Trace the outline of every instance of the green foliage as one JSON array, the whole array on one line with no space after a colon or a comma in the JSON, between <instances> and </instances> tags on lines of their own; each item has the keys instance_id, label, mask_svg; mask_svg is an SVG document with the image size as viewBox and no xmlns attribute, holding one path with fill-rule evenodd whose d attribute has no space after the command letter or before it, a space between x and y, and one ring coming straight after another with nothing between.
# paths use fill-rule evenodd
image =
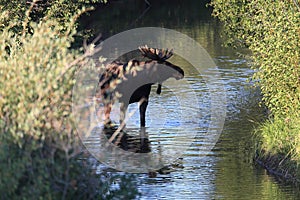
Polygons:
<instances>
[{"instance_id":1,"label":"green foliage","mask_svg":"<svg viewBox=\"0 0 300 200\"><path fill-rule=\"evenodd\" d=\"M72 89L75 82L74 75L78 66L84 66L88 62L92 64L90 57L93 49L83 54L78 50L70 49L76 29L75 21L78 15L86 10L77 11L63 24L58 20L47 15L33 22L30 18L33 7L27 10L15 1L2 7L0 19L1 24L0 31L0 154L0 199L82 199L103 198L112 192L110 185L101 181L101 176L92 172L90 164L82 158L82 147L72 125L71 108ZM15 5L18 11L26 12L13 17L11 13ZM135 189L126 187L125 190L131 190L134 194L138 193ZM117 188L113 191L117 193Z\"/></svg>"},{"instance_id":2,"label":"green foliage","mask_svg":"<svg viewBox=\"0 0 300 200\"><path fill-rule=\"evenodd\" d=\"M260 141L264 141L260 145L260 149L264 149L268 153L272 155L285 155L286 158L289 158L300 164L300 139L299 135L300 125L300 113L295 113L287 118L276 117L272 120L260 127L261 128L256 131L256 135Z\"/></svg>"},{"instance_id":3,"label":"green foliage","mask_svg":"<svg viewBox=\"0 0 300 200\"><path fill-rule=\"evenodd\" d=\"M255 0L251 1L241 0L212 0L211 6L214 6L214 15L224 22L225 34L229 37L228 41L228 45L239 46L247 46L252 52L252 58L254 66L258 68L253 78L261 89L264 103L271 112L270 120L261 125L257 131L256 135L260 144L259 149L263 152L261 156L269 155L277 157L283 156L284 160L288 160L291 165L286 168L286 172L291 169L295 175L299 176L300 152L300 71L299 63L300 45L300 6L298 1L290 0L278 0L274 1L268 0Z\"/></svg>"},{"instance_id":4,"label":"green foliage","mask_svg":"<svg viewBox=\"0 0 300 200\"><path fill-rule=\"evenodd\" d=\"M71 44L72 38L71 34L60 35L60 26L54 21L49 21L36 24L32 23L31 26L34 32L31 34L26 33L21 36L15 35L11 32L9 28L5 28L2 32L0 41L1 45L1 57L0 66L1 80L0 85L1 95L0 104L1 110L0 115L4 122L5 132L13 136L18 141L20 146L24 143L23 138L25 134L36 140L40 139L45 140L44 133L50 131L54 126L58 132L64 125L58 122L63 121L64 117L70 114L71 91L74 82L73 78L74 68L68 64L75 58L75 53L68 50Z\"/></svg>"},{"instance_id":5,"label":"green foliage","mask_svg":"<svg viewBox=\"0 0 300 200\"><path fill-rule=\"evenodd\" d=\"M31 32L24 31L19 35L14 33L14 27L19 25L13 21L1 30L0 43L0 71L1 77L0 86L1 150L1 170L0 174L1 180L0 187L2 198L9 198L19 194L25 198L42 196L46 198L52 195L53 188L59 181L63 182L63 192L54 189L54 194L58 193L62 194L67 192L70 187L70 173L68 169L73 167L66 163L74 162L75 157L80 149L79 142L73 131L71 124L71 90L74 83L73 76L76 68L72 61L79 56L78 52L69 50L74 32L61 33L61 26L56 20L49 20L36 23L30 22ZM66 26L71 28L73 23L69 22ZM7 13L3 13L2 18L7 17ZM57 180L52 185L50 180Z\"/></svg>"},{"instance_id":6,"label":"green foliage","mask_svg":"<svg viewBox=\"0 0 300 200\"><path fill-rule=\"evenodd\" d=\"M260 67L254 77L258 82L263 94L263 100L267 107L271 110L274 115L288 115L289 112L300 109L300 79L299 56L300 48L299 44L300 38L299 28L300 20L300 11L299 6L296 2L291 0L287 1L270 1L256 0L252 1L238 0L232 0L228 1L222 0L213 0L212 4L214 7L214 15L223 21L225 26L225 31L229 38L229 44L236 45L247 45L252 51L254 65Z\"/></svg>"},{"instance_id":7,"label":"green foliage","mask_svg":"<svg viewBox=\"0 0 300 200\"><path fill-rule=\"evenodd\" d=\"M72 17L74 13L78 10L84 9L86 7L90 7L95 4L100 3L107 3L107 0L42 0L44 1L36 0L2 0L0 3L1 10L5 10L9 11L10 18L16 18L21 20L25 18L26 12L30 11L30 16L33 21L37 21L42 18L45 17L59 20L61 22L66 22Z\"/></svg>"},{"instance_id":8,"label":"green foliage","mask_svg":"<svg viewBox=\"0 0 300 200\"><path fill-rule=\"evenodd\" d=\"M60 23L60 28L64 30L68 27L64 24L69 24L70 20L75 23L74 18L76 19L80 17L82 13L94 9L93 5L97 5L100 3L106 3L108 0L42 0L44 1L36 0L2 0L0 3L0 11L5 12L7 17L0 19L0 29L10 25L11 21L15 21L14 29L13 29L15 33L20 34L24 29L25 24L26 26L26 31L30 32L31 27L27 23L30 21L38 22L41 20L54 19ZM77 24L75 24L75 29Z\"/></svg>"}]
</instances>

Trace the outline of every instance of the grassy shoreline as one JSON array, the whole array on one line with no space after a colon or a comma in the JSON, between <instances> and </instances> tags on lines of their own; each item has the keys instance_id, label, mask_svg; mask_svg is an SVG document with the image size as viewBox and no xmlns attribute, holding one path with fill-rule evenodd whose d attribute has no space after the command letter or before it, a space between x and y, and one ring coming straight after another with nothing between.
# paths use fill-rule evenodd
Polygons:
<instances>
[{"instance_id":1,"label":"grassy shoreline","mask_svg":"<svg viewBox=\"0 0 300 200\"><path fill-rule=\"evenodd\" d=\"M257 148L256 153L254 159L257 163L265 168L269 173L274 175L279 178L285 182L291 183L299 186L300 184L300 120L299 113L295 113L285 118L275 118L271 120L267 121L258 128L254 134L257 144Z\"/></svg>"}]
</instances>

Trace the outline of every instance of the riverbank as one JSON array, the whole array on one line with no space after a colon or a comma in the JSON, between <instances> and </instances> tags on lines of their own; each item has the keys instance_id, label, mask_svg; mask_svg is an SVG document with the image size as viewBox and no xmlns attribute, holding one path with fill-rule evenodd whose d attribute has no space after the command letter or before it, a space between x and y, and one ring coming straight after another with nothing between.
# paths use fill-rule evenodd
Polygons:
<instances>
[{"instance_id":1,"label":"riverbank","mask_svg":"<svg viewBox=\"0 0 300 200\"><path fill-rule=\"evenodd\" d=\"M266 154L262 152L258 152L255 157L255 162L259 165L265 168L268 172L270 174L274 176L281 182L285 182L293 184L297 186L300 186L300 180L298 175L297 174L297 166L295 162L291 161L292 160L288 158L284 158L286 157L282 155L274 155Z\"/></svg>"},{"instance_id":2,"label":"riverbank","mask_svg":"<svg viewBox=\"0 0 300 200\"><path fill-rule=\"evenodd\" d=\"M269 173L274 175L282 180L299 186L300 184L300 167L299 169L300 161L300 118L298 113L294 114L288 116L290 117L282 118L277 118L270 120L266 122L257 130L255 134L257 142L257 149L256 154L254 159L257 163L265 168Z\"/></svg>"},{"instance_id":3,"label":"riverbank","mask_svg":"<svg viewBox=\"0 0 300 200\"><path fill-rule=\"evenodd\" d=\"M214 8L213 15L219 19L224 23L224 32L228 45L237 46L243 46L248 48L252 51L251 64L255 71L252 79L256 81L256 85L260 87L262 96L262 102L272 114L269 120L262 124L255 134L257 140L259 156L258 162L262 164L271 172L279 174L286 174L291 173L291 176L300 179L299 167L300 161L300 81L299 55L300 49L299 43L300 37L299 31L300 7L298 2L294 1L289 1L285 2L281 1L273 2L262 0L258 0L239 2L212 0L211 4ZM283 10L286 15L281 15Z\"/></svg>"}]
</instances>

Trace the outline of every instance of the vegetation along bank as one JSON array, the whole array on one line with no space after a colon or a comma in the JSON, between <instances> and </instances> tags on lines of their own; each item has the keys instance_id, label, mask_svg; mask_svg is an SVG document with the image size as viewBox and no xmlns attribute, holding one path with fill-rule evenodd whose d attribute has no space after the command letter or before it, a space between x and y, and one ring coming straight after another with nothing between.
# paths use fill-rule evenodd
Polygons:
<instances>
[{"instance_id":1,"label":"vegetation along bank","mask_svg":"<svg viewBox=\"0 0 300 200\"><path fill-rule=\"evenodd\" d=\"M298 1L289 0L285 1L281 0L274 1L268 0L255 0L251 1L237 0L212 0L211 4L214 8L213 15L220 19L224 24L225 33L228 41L227 45L248 47L252 52L251 61L252 65L256 72L252 78L261 90L262 96L262 102L267 108L269 112L268 119L255 131L255 135L257 142L257 149L256 160L267 168L271 172L287 180L299 183L300 177L300 172L299 168L300 160L300 73L299 60L300 48L299 44L300 38L300 6Z\"/></svg>"},{"instance_id":2,"label":"vegetation along bank","mask_svg":"<svg viewBox=\"0 0 300 200\"><path fill-rule=\"evenodd\" d=\"M77 32L77 19L84 13L93 9L93 5L101 4L102 0L51 0L41 1L35 0L31 1L25 0L2 0L0 6L0 122L0 199L103 199L115 197L122 200L122 190L131 191L134 195L138 190L130 184L122 188L118 189L111 187L114 177L108 181L103 179L103 175L97 174L88 167L91 163L87 160L82 159L82 146L73 127L71 112L71 94L74 83L74 75L77 68L93 61L89 59L89 51L71 48L76 38L83 36Z\"/></svg>"}]
</instances>

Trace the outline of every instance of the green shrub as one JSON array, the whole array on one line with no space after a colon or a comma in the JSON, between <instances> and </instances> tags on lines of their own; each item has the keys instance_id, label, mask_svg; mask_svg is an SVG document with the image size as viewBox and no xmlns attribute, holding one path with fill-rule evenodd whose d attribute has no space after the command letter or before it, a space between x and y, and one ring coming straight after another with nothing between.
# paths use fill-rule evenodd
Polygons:
<instances>
[{"instance_id":1,"label":"green shrub","mask_svg":"<svg viewBox=\"0 0 300 200\"><path fill-rule=\"evenodd\" d=\"M300 20L300 11L299 6L296 1L289 0L287 1L256 0L252 1L236 0L213 0L212 4L214 7L214 15L224 22L225 32L229 37L228 44L235 45L244 45L250 48L253 53L252 59L255 66L259 67L253 78L257 80L263 95L263 100L267 107L271 110L273 115L282 115L286 116L291 112L300 111L300 79L299 56L300 48L299 44L300 38L299 28Z\"/></svg>"},{"instance_id":2,"label":"green shrub","mask_svg":"<svg viewBox=\"0 0 300 200\"><path fill-rule=\"evenodd\" d=\"M71 110L72 89L75 82L74 75L76 68L90 61L87 54L83 54L76 50L70 49L76 29L75 21L78 15L85 10L76 11L73 17L62 25L60 21L46 16L34 22L30 18L30 10L20 16L12 17L10 10L1 7L0 25L2 24L0 31L0 153L0 199L54 199L59 198L84 199L103 195L98 192L101 182L98 176L90 170L88 165L79 160L81 156L82 147L72 125Z\"/></svg>"},{"instance_id":3,"label":"green shrub","mask_svg":"<svg viewBox=\"0 0 300 200\"><path fill-rule=\"evenodd\" d=\"M100 3L107 3L107 0L41 0L2 0L0 3L1 10L5 10L9 12L10 19L17 19L21 20L25 18L27 12L30 10L30 20L34 21L38 21L44 17L55 19L59 21L62 25L67 22L73 17L75 12L84 8L87 7L92 10L92 5L96 5Z\"/></svg>"},{"instance_id":4,"label":"green shrub","mask_svg":"<svg viewBox=\"0 0 300 200\"><path fill-rule=\"evenodd\" d=\"M77 10L82 4L92 2L99 2L99 0L80 0L78 5L73 1L58 0L50 1L37 1L33 4L25 4L29 1L12 1L0 1L0 4L0 133L0 199L118 199L135 198L138 194L136 182L132 181L133 175L122 176L99 171L95 173L95 167L98 163L89 155L81 144L73 126L71 111L72 97L72 91L75 80L74 76L78 67L85 66L90 66L94 64L91 55L99 49L95 49L93 45L88 46L88 51L83 53L83 49L71 49L76 31L76 20L81 14L89 9L82 8Z\"/></svg>"},{"instance_id":5,"label":"green shrub","mask_svg":"<svg viewBox=\"0 0 300 200\"><path fill-rule=\"evenodd\" d=\"M276 165L274 168L284 172L282 174L289 174L292 176L299 176L300 152L300 71L299 63L300 45L300 6L298 1L288 0L278 0L274 1L268 0L255 0L251 1L239 0L212 0L211 6L214 6L214 15L224 22L224 32L228 39L228 45L248 47L252 52L251 56L253 65L256 71L253 77L257 84L260 88L263 96L262 100L267 107L271 114L268 121L262 123L256 131L256 137L258 141L258 158L263 158L268 165ZM280 168L282 163L285 163L283 169Z\"/></svg>"}]
</instances>

